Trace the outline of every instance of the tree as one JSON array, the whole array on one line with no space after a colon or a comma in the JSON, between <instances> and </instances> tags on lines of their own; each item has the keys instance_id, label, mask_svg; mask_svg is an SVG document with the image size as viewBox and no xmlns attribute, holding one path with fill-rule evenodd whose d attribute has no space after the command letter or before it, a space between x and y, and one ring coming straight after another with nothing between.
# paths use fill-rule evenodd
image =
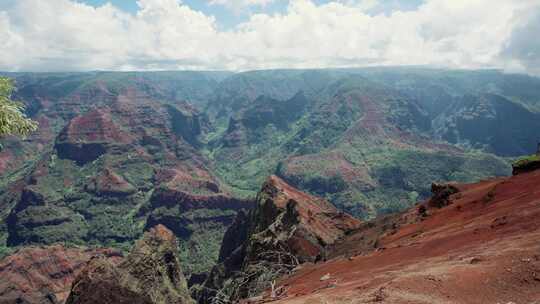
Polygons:
<instances>
[{"instance_id":1,"label":"tree","mask_svg":"<svg viewBox=\"0 0 540 304\"><path fill-rule=\"evenodd\" d=\"M12 94L15 90L14 82L10 78L0 77L0 138L8 135L25 136L37 129L37 122L30 119L24 114L25 107L22 103L14 101L11 98ZM0 151L2 147L0 144Z\"/></svg>"}]
</instances>

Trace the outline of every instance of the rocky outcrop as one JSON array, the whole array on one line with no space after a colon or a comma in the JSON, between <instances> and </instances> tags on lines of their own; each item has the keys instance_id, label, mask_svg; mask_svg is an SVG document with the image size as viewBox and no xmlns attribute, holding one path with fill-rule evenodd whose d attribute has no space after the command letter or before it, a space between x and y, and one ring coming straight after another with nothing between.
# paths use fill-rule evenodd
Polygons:
<instances>
[{"instance_id":1,"label":"rocky outcrop","mask_svg":"<svg viewBox=\"0 0 540 304\"><path fill-rule=\"evenodd\" d=\"M189 111L183 111L171 105L167 105L167 110L171 118L172 128L173 132L191 145L196 147L200 145L198 140L198 136L202 134L202 129L207 127L207 122L201 114L197 112L194 108L190 108Z\"/></svg>"},{"instance_id":2,"label":"rocky outcrop","mask_svg":"<svg viewBox=\"0 0 540 304\"><path fill-rule=\"evenodd\" d=\"M324 254L324 247L334 242L344 236L346 232L358 227L359 221L348 215L339 211L326 200L306 194L292 187L276 176L271 176L263 186L257 198L258 205L252 214L248 253L248 259L256 260L260 253L266 251L286 249L302 262L313 261Z\"/></svg>"},{"instance_id":3,"label":"rocky outcrop","mask_svg":"<svg viewBox=\"0 0 540 304\"><path fill-rule=\"evenodd\" d=\"M161 207L166 207L179 206L181 211L186 211L192 209L200 209L205 208L214 209L230 209L237 210L245 208L248 206L249 202L245 200L234 198L223 193L219 193L208 195L204 194L200 195L191 193L176 189L172 189L168 187L159 187L152 195L149 202L150 203L149 208L154 209Z\"/></svg>"},{"instance_id":4,"label":"rocky outcrop","mask_svg":"<svg viewBox=\"0 0 540 304\"><path fill-rule=\"evenodd\" d=\"M243 209L247 209L253 207L253 200L238 199L222 192L215 193L212 191L220 189L215 184L208 182L212 190L208 190L198 194L189 192L184 190L185 185L177 187L169 183L155 190L148 201L139 211L139 215L146 217L145 230L158 225L163 225L172 231L178 238L182 240L187 257L185 261L187 273L193 273L208 272L215 264L218 257L220 244L226 229L234 220L237 212Z\"/></svg>"},{"instance_id":5,"label":"rocky outcrop","mask_svg":"<svg viewBox=\"0 0 540 304\"><path fill-rule=\"evenodd\" d=\"M142 295L135 292L124 286L119 280L122 275L115 266L104 259L100 258L95 258L90 260L75 282L72 288L71 293L66 303L95 304L99 303L108 304L152 304L151 299L146 295Z\"/></svg>"},{"instance_id":6,"label":"rocky outcrop","mask_svg":"<svg viewBox=\"0 0 540 304\"><path fill-rule=\"evenodd\" d=\"M68 295L72 282L82 269L87 261L94 256L100 256L102 260L114 264L122 258L121 253L110 249L89 249L67 248L59 245L44 247L27 247L16 252L0 261L0 304L20 303L35 304L50 304L63 303Z\"/></svg>"},{"instance_id":7,"label":"rocky outcrop","mask_svg":"<svg viewBox=\"0 0 540 304\"><path fill-rule=\"evenodd\" d=\"M247 213L240 209L232 224L225 233L220 249L219 259L218 262L222 262L230 256L238 248L242 246L245 242L248 236L249 222L249 218Z\"/></svg>"},{"instance_id":8,"label":"rocky outcrop","mask_svg":"<svg viewBox=\"0 0 540 304\"><path fill-rule=\"evenodd\" d=\"M432 195L431 199L427 202L430 207L435 207L440 208L444 207L450 204L450 196L454 194L459 192L459 189L455 185L451 184L443 184L433 183L431 187Z\"/></svg>"},{"instance_id":9,"label":"rocky outcrop","mask_svg":"<svg viewBox=\"0 0 540 304\"><path fill-rule=\"evenodd\" d=\"M187 304L194 303L189 294L186 280L182 272L180 265L176 238L173 233L162 225L158 225L145 234L143 238L137 242L130 253L123 262L116 266L102 259L92 259L74 282L66 304L117 303L164 304L172 303Z\"/></svg>"},{"instance_id":10,"label":"rocky outcrop","mask_svg":"<svg viewBox=\"0 0 540 304\"><path fill-rule=\"evenodd\" d=\"M368 222L365 228L356 230L337 243L335 248L330 248L328 262L304 266L292 275L276 283L275 290L283 291L276 297L272 297L269 291L254 304L270 302L279 304L318 303L347 304L352 303L388 303L397 304L420 303L472 303L477 304L500 303L536 303L540 297L540 221L540 210L538 186L540 182L540 170L526 174L485 180L477 183L456 185L461 191L450 197L451 204L441 208L432 208L428 217L419 217L416 206L403 212ZM369 238L376 240L377 247L367 248L363 240Z\"/></svg>"},{"instance_id":11,"label":"rocky outcrop","mask_svg":"<svg viewBox=\"0 0 540 304\"><path fill-rule=\"evenodd\" d=\"M222 140L223 147L228 148L238 148L246 144L247 140L246 137L246 130L240 119L237 119L232 116L229 120L227 131Z\"/></svg>"},{"instance_id":12,"label":"rocky outcrop","mask_svg":"<svg viewBox=\"0 0 540 304\"><path fill-rule=\"evenodd\" d=\"M151 229L145 235L142 240L138 241L124 262L119 265L119 269L127 273L127 280L124 281L129 288L139 293L147 294L153 302L157 304L180 303L194 303L190 297L187 288L187 282L182 272L178 255L178 247L175 235L161 224Z\"/></svg>"},{"instance_id":13,"label":"rocky outcrop","mask_svg":"<svg viewBox=\"0 0 540 304\"><path fill-rule=\"evenodd\" d=\"M256 206L247 217L241 214L225 235L220 257L222 263L213 269L199 297L200 302L205 303L217 295L211 290L220 290L221 295L234 300L256 295L263 290L269 287L271 282L280 276L289 272L300 264L306 262L315 262L324 258L326 248L359 226L360 222L352 217L338 210L327 201L304 193L292 187L276 176L271 176L264 184L256 199ZM237 248L232 248L231 244L238 244Z\"/></svg>"},{"instance_id":14,"label":"rocky outcrop","mask_svg":"<svg viewBox=\"0 0 540 304\"><path fill-rule=\"evenodd\" d=\"M512 164L512 175L516 175L533 171L540 169L540 152L535 155L523 158L517 161Z\"/></svg>"}]
</instances>

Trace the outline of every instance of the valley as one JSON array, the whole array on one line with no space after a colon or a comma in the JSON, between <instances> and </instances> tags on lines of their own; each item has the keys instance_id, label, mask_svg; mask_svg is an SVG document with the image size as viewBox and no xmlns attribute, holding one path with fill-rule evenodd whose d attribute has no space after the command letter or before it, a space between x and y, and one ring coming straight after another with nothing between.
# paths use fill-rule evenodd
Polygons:
<instances>
[{"instance_id":1,"label":"valley","mask_svg":"<svg viewBox=\"0 0 540 304\"><path fill-rule=\"evenodd\" d=\"M535 151L539 124L540 79L530 76L507 74L493 70L470 71L396 67L381 68L309 70L265 70L239 73L217 72L97 72L75 73L6 73L2 75L15 79L18 90L13 97L26 105L29 116L40 123L38 131L25 139L3 138L0 160L0 256L6 256L32 246L52 246L59 243L68 248L112 248L126 254L144 232L157 225L163 225L178 238L179 257L188 280L207 275L220 260L220 246L226 231L234 222L237 214L254 209L261 185L272 175L300 191L325 199L338 209L364 221L404 211L431 196L431 182L472 182L491 177L511 175L511 161Z\"/></svg>"}]
</instances>

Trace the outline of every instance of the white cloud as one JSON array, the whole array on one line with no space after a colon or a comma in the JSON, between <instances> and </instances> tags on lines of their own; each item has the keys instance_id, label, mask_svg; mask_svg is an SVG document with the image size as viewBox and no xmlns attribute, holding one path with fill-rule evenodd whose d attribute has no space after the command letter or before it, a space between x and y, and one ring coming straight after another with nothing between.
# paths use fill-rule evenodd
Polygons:
<instances>
[{"instance_id":1,"label":"white cloud","mask_svg":"<svg viewBox=\"0 0 540 304\"><path fill-rule=\"evenodd\" d=\"M137 69L226 69L239 70L269 68L336 67L370 65L431 65L460 68L507 67L515 60L511 55L523 53L505 51L509 55L501 56L518 29L525 26L521 13L540 10L539 0L467 0L430 0L413 10L371 15L366 12L377 5L377 1L366 0L354 1L344 0L317 5L309 0L291 0L285 13L272 15L266 14L253 14L248 21L227 32L218 30L215 18L194 10L176 0L139 0L139 12L134 15L127 14L111 5L96 8L68 0L18 0L15 4L0 12L0 70L88 70L103 69L114 70ZM538 67L528 67L539 60L518 61L524 71L537 71ZM263 4L269 0L239 0L245 4ZM528 35L534 35L534 31L527 31Z\"/></svg>"},{"instance_id":2,"label":"white cloud","mask_svg":"<svg viewBox=\"0 0 540 304\"><path fill-rule=\"evenodd\" d=\"M507 41L501 54L502 60L506 61L506 68L510 70L520 72L527 71L535 74L540 75L540 39L537 38L540 32L540 10L525 10L520 13L520 22L514 29L512 33L511 38Z\"/></svg>"},{"instance_id":3,"label":"white cloud","mask_svg":"<svg viewBox=\"0 0 540 304\"><path fill-rule=\"evenodd\" d=\"M378 0L337 0L336 2L344 4L350 6L358 8L362 10L367 11L372 9L380 5L380 1Z\"/></svg>"}]
</instances>

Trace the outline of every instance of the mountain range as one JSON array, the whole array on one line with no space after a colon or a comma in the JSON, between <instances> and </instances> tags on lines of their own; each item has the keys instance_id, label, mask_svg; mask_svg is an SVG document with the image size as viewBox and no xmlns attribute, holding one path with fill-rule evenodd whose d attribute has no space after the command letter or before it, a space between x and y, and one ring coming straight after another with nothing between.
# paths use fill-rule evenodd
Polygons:
<instances>
[{"instance_id":1,"label":"mountain range","mask_svg":"<svg viewBox=\"0 0 540 304\"><path fill-rule=\"evenodd\" d=\"M306 193L327 199L341 211L366 220L405 210L431 195L431 182L470 182L493 176L510 175L512 159L536 151L540 118L540 78L491 70L471 71L402 67L322 70L268 70L237 73L220 72L119 72L55 73L1 73L15 80L18 90L13 98L26 104L28 116L39 122L39 130L26 139L6 138L1 140L0 169L0 255L4 256L24 247L62 243L66 246L110 247L126 252L143 233L161 224L179 238L180 259L188 279L209 271L219 260L222 239L238 214L254 208L260 188L270 175Z\"/></svg>"}]
</instances>

